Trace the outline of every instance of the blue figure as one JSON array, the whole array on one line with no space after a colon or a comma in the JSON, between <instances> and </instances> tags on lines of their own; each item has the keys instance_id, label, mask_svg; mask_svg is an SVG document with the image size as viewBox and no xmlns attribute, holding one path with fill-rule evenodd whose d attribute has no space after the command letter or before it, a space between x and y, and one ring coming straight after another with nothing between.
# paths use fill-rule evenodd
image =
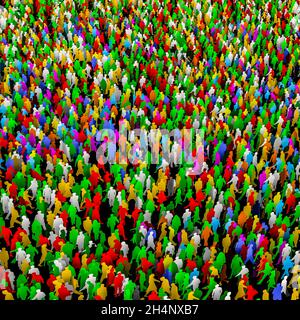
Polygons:
<instances>
[{"instance_id":1,"label":"blue figure","mask_svg":"<svg viewBox=\"0 0 300 320\"><path fill-rule=\"evenodd\" d=\"M240 253L245 242L241 237L240 237L238 241L235 246L235 252L239 254Z\"/></svg>"},{"instance_id":2,"label":"blue figure","mask_svg":"<svg viewBox=\"0 0 300 320\"><path fill-rule=\"evenodd\" d=\"M273 300L282 300L282 287L280 283L279 282L275 288L274 288L272 292Z\"/></svg>"},{"instance_id":3,"label":"blue figure","mask_svg":"<svg viewBox=\"0 0 300 320\"><path fill-rule=\"evenodd\" d=\"M197 268L193 268L195 269L190 273L190 283L192 280L194 275L195 276L198 278L200 273L199 272Z\"/></svg>"},{"instance_id":4,"label":"blue figure","mask_svg":"<svg viewBox=\"0 0 300 320\"><path fill-rule=\"evenodd\" d=\"M294 265L294 264L289 256L286 256L288 257L284 260L283 264L283 268L284 272L282 276L282 280L284 277L285 276L289 276L289 271Z\"/></svg>"},{"instance_id":5,"label":"blue figure","mask_svg":"<svg viewBox=\"0 0 300 320\"><path fill-rule=\"evenodd\" d=\"M220 222L218 218L214 217L212 219L211 227L212 225L212 230L215 234L217 230L220 226Z\"/></svg>"},{"instance_id":6,"label":"blue figure","mask_svg":"<svg viewBox=\"0 0 300 320\"><path fill-rule=\"evenodd\" d=\"M284 203L281 198L280 200L276 207L276 216L277 216L282 213L283 207L284 207Z\"/></svg>"},{"instance_id":7,"label":"blue figure","mask_svg":"<svg viewBox=\"0 0 300 320\"><path fill-rule=\"evenodd\" d=\"M250 260L251 263L254 264L255 264L254 257L253 258L254 249L254 245L251 243L248 248L247 252L246 261L245 259L245 264Z\"/></svg>"},{"instance_id":8,"label":"blue figure","mask_svg":"<svg viewBox=\"0 0 300 320\"><path fill-rule=\"evenodd\" d=\"M172 281L172 273L168 268L163 275L167 280L168 278L168 280L171 285Z\"/></svg>"}]
</instances>

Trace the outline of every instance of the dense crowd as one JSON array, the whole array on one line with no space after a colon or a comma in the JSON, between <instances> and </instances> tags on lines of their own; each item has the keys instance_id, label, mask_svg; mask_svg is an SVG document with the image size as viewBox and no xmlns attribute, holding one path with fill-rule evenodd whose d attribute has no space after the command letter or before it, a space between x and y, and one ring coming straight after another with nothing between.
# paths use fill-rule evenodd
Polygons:
<instances>
[{"instance_id":1,"label":"dense crowd","mask_svg":"<svg viewBox=\"0 0 300 320\"><path fill-rule=\"evenodd\" d=\"M107 299L191 300L198 299L299 300L300 278L299 224L300 212L299 108L300 104L300 0L190 0L186 1L160 0L4 0L0 9L0 273L0 299L32 300ZM135 162L120 163L118 150L115 163L100 163L98 149L106 147L106 140L99 137L106 128L119 133L120 122L130 131L134 129L201 130L203 134L204 161L198 174L190 174L190 165L185 162L174 164L159 155L158 163L145 163L137 157ZM125 142L128 154L141 142L137 135ZM180 145L171 140L170 147L180 155Z\"/></svg>"}]
</instances>

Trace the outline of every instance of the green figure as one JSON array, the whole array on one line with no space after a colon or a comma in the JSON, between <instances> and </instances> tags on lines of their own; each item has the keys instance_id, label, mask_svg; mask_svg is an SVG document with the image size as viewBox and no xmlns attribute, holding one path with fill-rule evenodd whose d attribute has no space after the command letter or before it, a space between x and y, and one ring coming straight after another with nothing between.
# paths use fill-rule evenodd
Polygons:
<instances>
[{"instance_id":1,"label":"green figure","mask_svg":"<svg viewBox=\"0 0 300 320\"><path fill-rule=\"evenodd\" d=\"M133 294L136 287L136 284L131 281L133 280L129 280L124 289L124 300L133 300Z\"/></svg>"},{"instance_id":2,"label":"green figure","mask_svg":"<svg viewBox=\"0 0 300 320\"><path fill-rule=\"evenodd\" d=\"M206 300L212 292L214 289L217 283L212 276L209 281L209 285L203 289L208 289L208 291L204 297L203 296L203 300Z\"/></svg>"},{"instance_id":3,"label":"green figure","mask_svg":"<svg viewBox=\"0 0 300 320\"><path fill-rule=\"evenodd\" d=\"M24 286L27 282L27 279L25 275L21 274L20 274L17 279L17 287L19 287L23 284Z\"/></svg>"},{"instance_id":4,"label":"green figure","mask_svg":"<svg viewBox=\"0 0 300 320\"><path fill-rule=\"evenodd\" d=\"M220 252L217 256L215 261L214 264L214 265L218 271L220 273L223 267L223 266L226 262L226 257L224 253L222 252Z\"/></svg>"},{"instance_id":5,"label":"green figure","mask_svg":"<svg viewBox=\"0 0 300 320\"><path fill-rule=\"evenodd\" d=\"M243 262L243 261L240 256L236 254L232 260L231 265L231 273L230 278L235 277L241 270L244 263Z\"/></svg>"},{"instance_id":6,"label":"green figure","mask_svg":"<svg viewBox=\"0 0 300 320\"><path fill-rule=\"evenodd\" d=\"M185 274L185 272L181 269L175 276L175 285L176 283L178 287L179 285L179 288L182 292L183 285Z\"/></svg>"},{"instance_id":7,"label":"green figure","mask_svg":"<svg viewBox=\"0 0 300 320\"><path fill-rule=\"evenodd\" d=\"M31 300L35 297L37 289L33 284L30 288L29 295L30 293L29 300Z\"/></svg>"},{"instance_id":8,"label":"green figure","mask_svg":"<svg viewBox=\"0 0 300 320\"><path fill-rule=\"evenodd\" d=\"M271 273L273 270L273 269L268 262L267 262L265 266L264 270L260 271L259 274L263 273L263 277L262 278L258 283L259 286L262 282L263 282L266 277L271 275Z\"/></svg>"},{"instance_id":9,"label":"green figure","mask_svg":"<svg viewBox=\"0 0 300 320\"><path fill-rule=\"evenodd\" d=\"M179 204L180 206L182 202L182 198L181 194L182 192L180 188L178 188L176 193L175 202L176 208Z\"/></svg>"},{"instance_id":10,"label":"green figure","mask_svg":"<svg viewBox=\"0 0 300 320\"><path fill-rule=\"evenodd\" d=\"M42 227L41 223L37 220L35 219L33 223L32 224L32 228L31 226L32 232L32 237L35 241L36 242L40 241L39 240L40 235L42 234Z\"/></svg>"},{"instance_id":11,"label":"green figure","mask_svg":"<svg viewBox=\"0 0 300 320\"><path fill-rule=\"evenodd\" d=\"M81 268L79 272L78 277L80 288L83 288L86 280L88 277L88 270L84 269L86 268Z\"/></svg>"},{"instance_id":12,"label":"green figure","mask_svg":"<svg viewBox=\"0 0 300 320\"><path fill-rule=\"evenodd\" d=\"M28 295L30 292L27 286L22 283L21 282L20 286L17 287L17 298L22 300L26 300Z\"/></svg>"},{"instance_id":13,"label":"green figure","mask_svg":"<svg viewBox=\"0 0 300 320\"><path fill-rule=\"evenodd\" d=\"M111 214L108 219L107 221L107 225L110 229L111 235L114 231L117 223L119 222L117 217L113 214Z\"/></svg>"},{"instance_id":14,"label":"green figure","mask_svg":"<svg viewBox=\"0 0 300 320\"><path fill-rule=\"evenodd\" d=\"M174 230L175 234L179 233L178 232L179 227L181 226L181 220L179 216L178 215L174 215L174 216L172 220L172 227Z\"/></svg>"},{"instance_id":15,"label":"green figure","mask_svg":"<svg viewBox=\"0 0 300 320\"><path fill-rule=\"evenodd\" d=\"M39 253L37 249L30 244L29 244L25 251L26 251L26 254L30 254L30 258L33 262L34 261L35 255Z\"/></svg>"},{"instance_id":16,"label":"green figure","mask_svg":"<svg viewBox=\"0 0 300 320\"><path fill-rule=\"evenodd\" d=\"M73 245L76 245L77 238L79 234L78 230L74 227L73 226L69 234L69 239Z\"/></svg>"},{"instance_id":17,"label":"green figure","mask_svg":"<svg viewBox=\"0 0 300 320\"><path fill-rule=\"evenodd\" d=\"M188 259L192 260L193 259L194 251L195 253L195 248L192 244L188 243L186 250L186 254Z\"/></svg>"},{"instance_id":18,"label":"green figure","mask_svg":"<svg viewBox=\"0 0 300 320\"><path fill-rule=\"evenodd\" d=\"M88 266L88 270L90 274L92 274L97 278L99 273L101 270L99 266L99 263L97 261L93 260Z\"/></svg>"},{"instance_id":19,"label":"green figure","mask_svg":"<svg viewBox=\"0 0 300 320\"><path fill-rule=\"evenodd\" d=\"M96 250L95 255L98 260L100 260L103 253L104 248L103 247L102 245L98 245Z\"/></svg>"},{"instance_id":20,"label":"green figure","mask_svg":"<svg viewBox=\"0 0 300 320\"><path fill-rule=\"evenodd\" d=\"M77 209L72 205L70 205L67 211L71 221L71 225L75 225L77 213Z\"/></svg>"},{"instance_id":21,"label":"green figure","mask_svg":"<svg viewBox=\"0 0 300 320\"><path fill-rule=\"evenodd\" d=\"M55 295L55 293L54 292L50 292L49 295L49 300L59 300L59 297Z\"/></svg>"},{"instance_id":22,"label":"green figure","mask_svg":"<svg viewBox=\"0 0 300 320\"><path fill-rule=\"evenodd\" d=\"M69 259L72 259L73 255L74 245L69 242L67 242L63 245L62 250L66 255L67 255Z\"/></svg>"},{"instance_id":23,"label":"green figure","mask_svg":"<svg viewBox=\"0 0 300 320\"><path fill-rule=\"evenodd\" d=\"M101 225L100 222L96 221L98 220L93 220L92 227L92 231L94 235L95 240L97 241L99 238Z\"/></svg>"},{"instance_id":24,"label":"green figure","mask_svg":"<svg viewBox=\"0 0 300 320\"><path fill-rule=\"evenodd\" d=\"M141 270L138 271L139 275L139 284L140 290L141 292L145 292L147 288L145 285L146 281L146 277L145 273Z\"/></svg>"},{"instance_id":25,"label":"green figure","mask_svg":"<svg viewBox=\"0 0 300 320\"><path fill-rule=\"evenodd\" d=\"M276 285L276 271L274 270L272 270L268 281L268 291L270 291L270 289L275 287Z\"/></svg>"}]
</instances>

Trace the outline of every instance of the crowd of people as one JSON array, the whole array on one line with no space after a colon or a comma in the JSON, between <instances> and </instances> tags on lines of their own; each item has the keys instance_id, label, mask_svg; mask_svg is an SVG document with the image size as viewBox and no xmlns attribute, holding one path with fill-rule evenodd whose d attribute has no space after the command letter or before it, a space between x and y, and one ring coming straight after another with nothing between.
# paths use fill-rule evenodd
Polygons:
<instances>
[{"instance_id":1,"label":"crowd of people","mask_svg":"<svg viewBox=\"0 0 300 320\"><path fill-rule=\"evenodd\" d=\"M0 299L11 300L123 300L298 300L300 287L300 253L299 249L300 221L299 158L300 54L300 0L71 0L4 0L0 9L0 254ZM120 122L130 131L135 129L202 130L204 159L199 172L190 175L190 165L185 162L174 164L159 155L158 163L144 162L137 157L135 162L120 163L118 150L115 163L100 163L97 150L107 145L98 135L106 129L119 132ZM138 136L125 142L128 154L141 142ZM180 154L180 145L170 140L170 147Z\"/></svg>"}]
</instances>

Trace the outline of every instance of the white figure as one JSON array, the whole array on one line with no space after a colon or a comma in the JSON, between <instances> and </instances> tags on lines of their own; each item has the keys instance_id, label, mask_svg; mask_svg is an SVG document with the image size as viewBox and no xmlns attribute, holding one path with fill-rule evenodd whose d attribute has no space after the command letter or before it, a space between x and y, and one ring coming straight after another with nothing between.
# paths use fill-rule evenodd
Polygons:
<instances>
[{"instance_id":1,"label":"white figure","mask_svg":"<svg viewBox=\"0 0 300 320\"><path fill-rule=\"evenodd\" d=\"M282 262L284 262L286 258L290 255L291 251L291 248L287 242L285 245L285 246L282 251Z\"/></svg>"},{"instance_id":2,"label":"white figure","mask_svg":"<svg viewBox=\"0 0 300 320\"><path fill-rule=\"evenodd\" d=\"M165 250L165 254L169 254L173 255L175 250L175 246L170 242L169 242Z\"/></svg>"},{"instance_id":3,"label":"white figure","mask_svg":"<svg viewBox=\"0 0 300 320\"><path fill-rule=\"evenodd\" d=\"M178 270L182 269L183 265L183 260L178 257L177 255L174 261L174 262L177 266Z\"/></svg>"},{"instance_id":4,"label":"white figure","mask_svg":"<svg viewBox=\"0 0 300 320\"><path fill-rule=\"evenodd\" d=\"M111 186L107 194L108 196L110 208L111 207L113 206L116 195L116 190L112 187Z\"/></svg>"},{"instance_id":5,"label":"white figure","mask_svg":"<svg viewBox=\"0 0 300 320\"><path fill-rule=\"evenodd\" d=\"M282 291L281 292L285 294L286 296L287 294L287 290L286 292L287 288L287 278L289 277L285 276L281 283L282 289Z\"/></svg>"},{"instance_id":6,"label":"white figure","mask_svg":"<svg viewBox=\"0 0 300 320\"><path fill-rule=\"evenodd\" d=\"M236 277L241 276L242 277L247 274L249 273L249 269L244 265L243 265L241 270L236 276Z\"/></svg>"},{"instance_id":7,"label":"white figure","mask_svg":"<svg viewBox=\"0 0 300 320\"><path fill-rule=\"evenodd\" d=\"M79 203L79 197L76 193L72 193L72 197L71 195L70 200L71 205L75 207L79 213L80 210Z\"/></svg>"},{"instance_id":8,"label":"white figure","mask_svg":"<svg viewBox=\"0 0 300 320\"><path fill-rule=\"evenodd\" d=\"M39 210L35 217L35 220L39 221L41 223L43 230L46 230L46 227L44 218L44 214L40 211Z\"/></svg>"},{"instance_id":9,"label":"white figure","mask_svg":"<svg viewBox=\"0 0 300 320\"><path fill-rule=\"evenodd\" d=\"M129 251L129 247L125 241L122 241L121 244L121 250L123 254L124 257L127 257Z\"/></svg>"},{"instance_id":10,"label":"white figure","mask_svg":"<svg viewBox=\"0 0 300 320\"><path fill-rule=\"evenodd\" d=\"M151 231L147 239L147 250L151 248L154 250L155 250L155 246L154 241L153 231Z\"/></svg>"},{"instance_id":11,"label":"white figure","mask_svg":"<svg viewBox=\"0 0 300 320\"><path fill-rule=\"evenodd\" d=\"M57 215L56 216L53 223L53 228L56 235L59 235L60 225L63 224L63 219L61 218Z\"/></svg>"},{"instance_id":12,"label":"white figure","mask_svg":"<svg viewBox=\"0 0 300 320\"><path fill-rule=\"evenodd\" d=\"M23 214L21 223L22 229L24 229L26 232L28 236L30 233L30 221L28 217L24 215Z\"/></svg>"},{"instance_id":13,"label":"white figure","mask_svg":"<svg viewBox=\"0 0 300 320\"><path fill-rule=\"evenodd\" d=\"M212 296L213 300L220 300L221 295L223 290L222 287L219 286L219 284L217 284L214 289L212 293Z\"/></svg>"},{"instance_id":14,"label":"white figure","mask_svg":"<svg viewBox=\"0 0 300 320\"><path fill-rule=\"evenodd\" d=\"M300 263L300 252L298 249L295 253L294 257L292 258L292 262L293 261L295 265L299 265Z\"/></svg>"},{"instance_id":15,"label":"white figure","mask_svg":"<svg viewBox=\"0 0 300 320\"><path fill-rule=\"evenodd\" d=\"M231 292L228 292L224 300L231 300Z\"/></svg>"},{"instance_id":16,"label":"white figure","mask_svg":"<svg viewBox=\"0 0 300 320\"><path fill-rule=\"evenodd\" d=\"M51 203L51 197L52 189L47 185L46 185L43 191L43 196L46 203L49 204Z\"/></svg>"},{"instance_id":17,"label":"white figure","mask_svg":"<svg viewBox=\"0 0 300 320\"><path fill-rule=\"evenodd\" d=\"M39 289L37 289L36 294L33 298L32 300L43 300L46 296L46 294Z\"/></svg>"},{"instance_id":18,"label":"white figure","mask_svg":"<svg viewBox=\"0 0 300 320\"><path fill-rule=\"evenodd\" d=\"M192 287L192 290L195 291L199 286L201 282L200 279L195 276L194 275L191 282L188 286L188 287Z\"/></svg>"},{"instance_id":19,"label":"white figure","mask_svg":"<svg viewBox=\"0 0 300 320\"><path fill-rule=\"evenodd\" d=\"M16 261L17 259L19 269L21 269L21 266L24 259L26 259L26 254L25 250L21 249L23 248L18 248L17 252L16 253Z\"/></svg>"},{"instance_id":20,"label":"white figure","mask_svg":"<svg viewBox=\"0 0 300 320\"><path fill-rule=\"evenodd\" d=\"M271 229L272 227L273 229L273 227L275 223L277 218L275 213L273 212L271 212L270 217L268 222Z\"/></svg>"},{"instance_id":21,"label":"white figure","mask_svg":"<svg viewBox=\"0 0 300 320\"><path fill-rule=\"evenodd\" d=\"M27 190L30 190L32 192L33 196L34 199L36 196L37 191L38 187L38 183L36 179L34 178L31 182L31 183Z\"/></svg>"},{"instance_id":22,"label":"white figure","mask_svg":"<svg viewBox=\"0 0 300 320\"><path fill-rule=\"evenodd\" d=\"M80 231L79 235L77 237L76 243L78 247L79 252L83 252L82 251L84 247L84 236L82 231Z\"/></svg>"}]
</instances>

